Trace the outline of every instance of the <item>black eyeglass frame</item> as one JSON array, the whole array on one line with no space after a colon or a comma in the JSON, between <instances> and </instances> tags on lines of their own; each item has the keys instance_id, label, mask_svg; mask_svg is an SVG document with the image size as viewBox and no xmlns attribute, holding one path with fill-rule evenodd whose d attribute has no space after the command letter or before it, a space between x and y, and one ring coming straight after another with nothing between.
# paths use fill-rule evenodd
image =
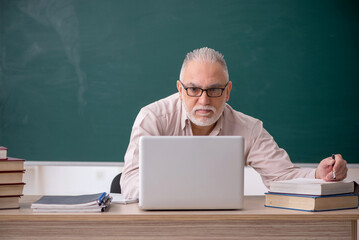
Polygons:
<instances>
[{"instance_id":1,"label":"black eyeglass frame","mask_svg":"<svg viewBox=\"0 0 359 240\"><path fill-rule=\"evenodd\" d=\"M181 80L179 80L183 87L186 91L186 94L191 97L201 97L204 91L205 91L208 97L215 98L220 97L224 94L223 93L229 82L229 81L227 82L223 88L210 88L204 89L197 87L185 87ZM196 96L191 96L193 95L188 94L188 89L190 88L197 88L201 90L201 91L200 95ZM208 94L208 90L212 90L210 89L219 89L221 90L221 94L218 96L211 96Z\"/></svg>"}]
</instances>

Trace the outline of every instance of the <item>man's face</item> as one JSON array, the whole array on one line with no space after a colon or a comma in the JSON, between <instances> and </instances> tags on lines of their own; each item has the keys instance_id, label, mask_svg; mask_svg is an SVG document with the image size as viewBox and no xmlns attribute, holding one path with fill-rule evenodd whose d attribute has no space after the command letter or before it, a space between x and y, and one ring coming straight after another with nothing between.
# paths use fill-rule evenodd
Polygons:
<instances>
[{"instance_id":1,"label":"man's face","mask_svg":"<svg viewBox=\"0 0 359 240\"><path fill-rule=\"evenodd\" d=\"M177 85L180 98L185 107L187 114L192 123L198 126L211 126L218 120L224 109L225 102L229 100L230 91L233 83L229 82L221 97L208 97L205 91L200 97L192 97L187 95L186 91L180 82L178 80ZM211 63L203 61L190 61L187 65L182 76L182 82L185 87L198 87L203 89L214 88L224 88L228 80L222 66L218 63Z\"/></svg>"}]
</instances>

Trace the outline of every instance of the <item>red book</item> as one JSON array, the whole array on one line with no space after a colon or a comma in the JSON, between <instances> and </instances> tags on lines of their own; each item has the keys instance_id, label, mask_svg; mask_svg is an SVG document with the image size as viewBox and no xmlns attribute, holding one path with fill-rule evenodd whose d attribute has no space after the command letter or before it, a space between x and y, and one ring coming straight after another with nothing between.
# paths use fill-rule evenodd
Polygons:
<instances>
[{"instance_id":1,"label":"red book","mask_svg":"<svg viewBox=\"0 0 359 240\"><path fill-rule=\"evenodd\" d=\"M0 184L20 183L23 181L23 175L25 171L24 170L22 171L0 171Z\"/></svg>"},{"instance_id":2,"label":"red book","mask_svg":"<svg viewBox=\"0 0 359 240\"><path fill-rule=\"evenodd\" d=\"M0 196L0 210L7 209L18 209L19 207L19 200L22 195L19 195L15 196Z\"/></svg>"},{"instance_id":3,"label":"red book","mask_svg":"<svg viewBox=\"0 0 359 240\"><path fill-rule=\"evenodd\" d=\"M23 171L24 169L24 159L21 159L9 157L6 159L4 159L0 160L0 171Z\"/></svg>"},{"instance_id":4,"label":"red book","mask_svg":"<svg viewBox=\"0 0 359 240\"><path fill-rule=\"evenodd\" d=\"M23 194L23 190L25 183L13 183L11 184L0 184L0 196L19 196Z\"/></svg>"}]
</instances>

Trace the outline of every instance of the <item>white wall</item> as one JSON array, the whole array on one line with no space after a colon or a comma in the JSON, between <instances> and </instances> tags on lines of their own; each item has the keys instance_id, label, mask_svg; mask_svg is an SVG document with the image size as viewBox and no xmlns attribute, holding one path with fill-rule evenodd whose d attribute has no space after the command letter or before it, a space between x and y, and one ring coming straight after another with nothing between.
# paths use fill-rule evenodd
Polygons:
<instances>
[{"instance_id":1,"label":"white wall","mask_svg":"<svg viewBox=\"0 0 359 240\"><path fill-rule=\"evenodd\" d=\"M24 177L24 181L26 184L24 188L24 195L55 195L66 194L70 195L95 193L104 191L109 192L111 183L113 179L123 168L119 166L41 166L25 165L26 171Z\"/></svg>"},{"instance_id":2,"label":"white wall","mask_svg":"<svg viewBox=\"0 0 359 240\"><path fill-rule=\"evenodd\" d=\"M122 171L122 164L102 166L100 162L99 165L93 166L80 166L75 163L71 165L63 166L59 165L55 166L49 166L37 165L31 162L25 162L26 171L24 177L24 181L26 184L24 190L24 195L37 195L76 194L81 194L101 192L105 191L109 192L111 183L113 179L118 173ZM268 190L267 189L262 182L259 174L250 167L245 167L245 195L261 195ZM352 165L349 169L347 180L353 180L359 182L359 165ZM305 167L314 167L314 165L302 165Z\"/></svg>"},{"instance_id":3,"label":"white wall","mask_svg":"<svg viewBox=\"0 0 359 240\"><path fill-rule=\"evenodd\" d=\"M26 184L24 190L24 195L41 195L48 194L46 195L67 194L79 194L94 193L104 191L109 192L112 180L118 173L122 171L122 166L30 166L26 166L26 171L24 177L24 181ZM249 180L245 180L245 195L260 195L267 191L266 187L262 183L259 175L253 169L249 167L245 169L245 178Z\"/></svg>"}]
</instances>

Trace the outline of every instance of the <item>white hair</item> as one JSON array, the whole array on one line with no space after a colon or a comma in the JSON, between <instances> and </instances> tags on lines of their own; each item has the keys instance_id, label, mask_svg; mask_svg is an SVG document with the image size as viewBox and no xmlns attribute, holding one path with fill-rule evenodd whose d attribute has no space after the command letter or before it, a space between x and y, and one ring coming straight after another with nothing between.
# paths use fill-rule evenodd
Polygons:
<instances>
[{"instance_id":1,"label":"white hair","mask_svg":"<svg viewBox=\"0 0 359 240\"><path fill-rule=\"evenodd\" d=\"M211 63L215 63L218 62L223 68L223 70L227 78L227 80L229 80L229 76L226 62L225 61L223 54L213 49L206 47L202 47L204 48L196 49L188 53L187 54L183 62L182 67L180 73L180 78L181 82L182 80L183 73L188 63L189 62L193 60L198 61L203 61Z\"/></svg>"}]
</instances>

